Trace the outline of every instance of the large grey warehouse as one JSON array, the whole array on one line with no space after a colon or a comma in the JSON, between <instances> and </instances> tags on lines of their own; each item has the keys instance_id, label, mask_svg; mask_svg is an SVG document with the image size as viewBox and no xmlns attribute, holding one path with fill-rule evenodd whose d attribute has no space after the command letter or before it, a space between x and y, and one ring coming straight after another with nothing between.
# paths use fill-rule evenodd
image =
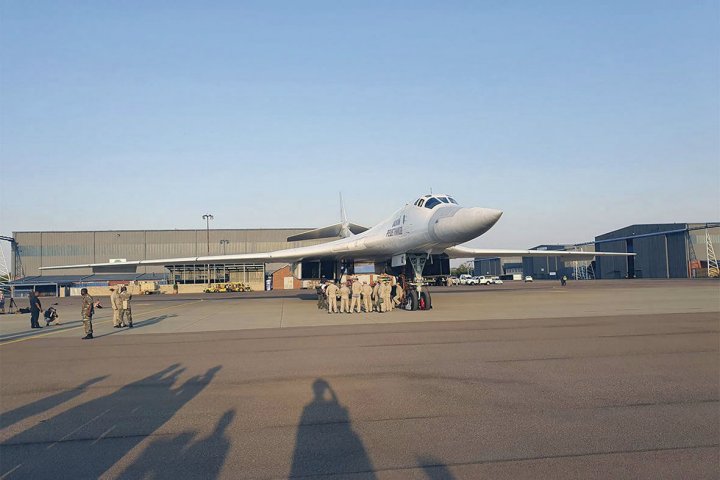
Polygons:
<instances>
[{"instance_id":1,"label":"large grey warehouse","mask_svg":"<svg viewBox=\"0 0 720 480\"><path fill-rule=\"evenodd\" d=\"M15 278L22 279L24 284L44 285L68 285L72 284L93 285L106 285L114 281L141 280L164 280L170 283L186 284L204 284L209 282L242 282L250 284L254 290L263 289L266 269L264 264L244 264L232 263L211 265L209 270L205 265L176 265L169 268L161 266L143 266L124 273L112 273L86 268L63 270L60 276L57 272L39 271L40 267L46 266L97 263L118 260L136 260L200 256L208 254L217 255L240 253L256 253L315 244L326 240L311 240L296 242L288 242L287 237L310 230L301 228L286 229L282 229L145 230L13 232L12 268Z\"/></svg>"},{"instance_id":2,"label":"large grey warehouse","mask_svg":"<svg viewBox=\"0 0 720 480\"><path fill-rule=\"evenodd\" d=\"M720 245L720 223L705 223L640 224L626 227L595 237L595 241L576 245L544 245L533 248L545 250L563 250L635 253L634 257L619 257L601 258L592 262L564 262L561 256L540 258L528 257L514 259L482 258L475 259L475 274L504 276L517 272L520 261L522 275L538 279L556 279L565 275L569 278L617 279L626 278L700 278L717 275L717 258L714 253L715 247Z\"/></svg>"}]
</instances>

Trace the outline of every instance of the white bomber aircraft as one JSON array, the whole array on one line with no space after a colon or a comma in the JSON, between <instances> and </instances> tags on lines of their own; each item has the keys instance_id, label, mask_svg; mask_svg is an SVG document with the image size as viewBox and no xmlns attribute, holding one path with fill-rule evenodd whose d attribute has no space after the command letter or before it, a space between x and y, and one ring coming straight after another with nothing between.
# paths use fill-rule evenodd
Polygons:
<instances>
[{"instance_id":1,"label":"white bomber aircraft","mask_svg":"<svg viewBox=\"0 0 720 480\"><path fill-rule=\"evenodd\" d=\"M233 262L261 262L265 263L325 260L346 260L384 262L391 260L392 266L404 266L409 259L417 280L421 278L426 261L432 255L445 255L450 258L495 257L509 257L526 256L537 257L558 256L565 259L590 260L596 256L626 256L635 254L622 253L533 250L507 250L467 248L458 245L478 237L488 231L499 219L503 212L495 209L476 207L461 207L452 196L440 194L422 196L412 204L407 204L384 221L369 229L347 222L343 213L343 223L302 233L288 238L288 242L339 236L343 238L321 244L260 253L237 254L105 263L42 267L41 270L47 270L92 267L121 267L151 265L210 264Z\"/></svg>"}]
</instances>

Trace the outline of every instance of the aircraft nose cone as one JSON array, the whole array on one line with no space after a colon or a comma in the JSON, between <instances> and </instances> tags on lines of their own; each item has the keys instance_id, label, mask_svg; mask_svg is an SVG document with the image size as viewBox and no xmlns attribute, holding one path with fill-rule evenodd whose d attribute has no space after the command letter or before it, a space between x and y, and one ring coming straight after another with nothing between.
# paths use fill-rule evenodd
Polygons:
<instances>
[{"instance_id":1,"label":"aircraft nose cone","mask_svg":"<svg viewBox=\"0 0 720 480\"><path fill-rule=\"evenodd\" d=\"M481 235L490 229L499 219L503 212L499 210L479 207L463 208L458 210L451 216L438 219L433 226L433 232L438 239L443 242L460 243L473 239Z\"/></svg>"}]
</instances>

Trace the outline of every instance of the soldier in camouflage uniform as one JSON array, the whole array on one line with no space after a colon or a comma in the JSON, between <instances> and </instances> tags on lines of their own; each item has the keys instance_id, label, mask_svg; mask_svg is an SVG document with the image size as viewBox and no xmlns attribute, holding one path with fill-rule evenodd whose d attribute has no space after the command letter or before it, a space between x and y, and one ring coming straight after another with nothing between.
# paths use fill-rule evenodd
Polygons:
<instances>
[{"instance_id":1,"label":"soldier in camouflage uniform","mask_svg":"<svg viewBox=\"0 0 720 480\"><path fill-rule=\"evenodd\" d=\"M133 328L132 315L130 301L132 298L132 294L127 291L127 286L122 286L120 294L121 306L120 315L119 313L120 321L120 325L130 327L128 328ZM127 321L126 323L125 316L127 316Z\"/></svg>"},{"instance_id":2,"label":"soldier in camouflage uniform","mask_svg":"<svg viewBox=\"0 0 720 480\"><path fill-rule=\"evenodd\" d=\"M82 302L81 311L84 329L86 336L81 339L93 339L92 317L94 312L94 299L88 293L87 288L82 288L81 291L82 298Z\"/></svg>"}]
</instances>

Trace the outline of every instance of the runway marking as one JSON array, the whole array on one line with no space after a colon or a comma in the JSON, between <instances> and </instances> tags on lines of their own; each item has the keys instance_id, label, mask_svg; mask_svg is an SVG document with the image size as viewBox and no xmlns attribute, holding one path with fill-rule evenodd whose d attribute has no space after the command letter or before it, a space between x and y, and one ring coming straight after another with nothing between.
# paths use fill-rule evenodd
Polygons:
<instances>
[{"instance_id":1,"label":"runway marking","mask_svg":"<svg viewBox=\"0 0 720 480\"><path fill-rule=\"evenodd\" d=\"M75 433L96 420L104 415L109 412L113 408L110 408L95 417L77 428L68 434L64 436L57 441L48 446L46 449L53 448L57 444L68 438Z\"/></svg>"},{"instance_id":2,"label":"runway marking","mask_svg":"<svg viewBox=\"0 0 720 480\"><path fill-rule=\"evenodd\" d=\"M13 472L22 466L23 465L22 463L0 476L0 479L4 479L5 478Z\"/></svg>"},{"instance_id":3,"label":"runway marking","mask_svg":"<svg viewBox=\"0 0 720 480\"><path fill-rule=\"evenodd\" d=\"M110 432L116 428L116 425L114 425L111 427L98 437L91 445L95 445L96 443L102 439Z\"/></svg>"},{"instance_id":4,"label":"runway marking","mask_svg":"<svg viewBox=\"0 0 720 480\"><path fill-rule=\"evenodd\" d=\"M40 334L4 342L0 343L0 347L11 344L44 337L55 334L83 328L83 324L79 326ZM139 315L143 317L148 314L192 304L202 302L202 299L169 306L145 312ZM95 322L95 325L100 325L112 322L112 318L109 318L103 321Z\"/></svg>"}]
</instances>

